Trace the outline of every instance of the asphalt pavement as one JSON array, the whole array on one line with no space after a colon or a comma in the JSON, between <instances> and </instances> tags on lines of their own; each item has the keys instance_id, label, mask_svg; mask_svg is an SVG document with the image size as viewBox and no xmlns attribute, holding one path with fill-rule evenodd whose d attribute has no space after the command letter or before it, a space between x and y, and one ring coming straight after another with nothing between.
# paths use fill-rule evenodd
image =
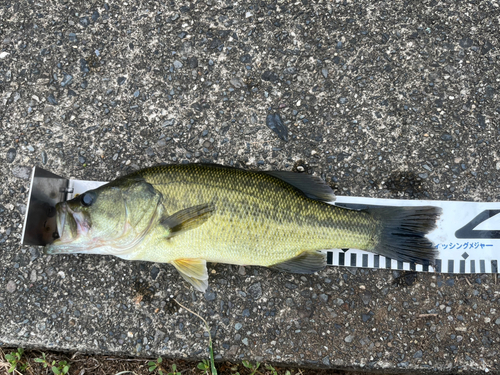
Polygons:
<instances>
[{"instance_id":1,"label":"asphalt pavement","mask_svg":"<svg viewBox=\"0 0 500 375\"><path fill-rule=\"evenodd\" d=\"M0 10L0 345L127 355L197 359L207 357L207 334L201 321L174 303L174 298L208 320L218 359L366 371L464 373L500 372L500 289L496 275L420 274L408 281L399 271L332 267L312 276L285 274L263 268L209 265L211 284L206 294L194 291L170 265L124 261L109 256L77 255L47 256L39 247L19 245L33 165L69 178L108 181L137 169L162 163L210 162L255 170L294 170L322 177L338 194L386 198L479 201L500 201L500 156L497 145L500 134L500 9L498 1L191 1L2 1Z\"/></svg>"}]
</instances>

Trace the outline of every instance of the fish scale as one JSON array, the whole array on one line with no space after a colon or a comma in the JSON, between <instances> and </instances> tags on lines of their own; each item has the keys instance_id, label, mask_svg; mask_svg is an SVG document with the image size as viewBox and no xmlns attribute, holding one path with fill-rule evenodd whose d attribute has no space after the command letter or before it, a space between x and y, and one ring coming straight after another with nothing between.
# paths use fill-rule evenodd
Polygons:
<instances>
[{"instance_id":1,"label":"fish scale","mask_svg":"<svg viewBox=\"0 0 500 375\"><path fill-rule=\"evenodd\" d=\"M140 176L162 194L168 214L173 213L188 207L211 202L215 202L215 212L209 221L202 226L173 239L175 247L166 255L159 243L154 244L157 249L152 256L141 253L140 257L148 256L153 261L170 261L172 256L202 257L208 261L219 262L230 260L236 264L250 264L268 266L284 261L305 251L351 246L366 248L376 228L376 222L367 214L340 208L308 198L292 186L272 176L235 169L206 167L200 165L184 166L159 166L129 177ZM352 223L355 216L358 227L353 229Z\"/></svg>"}]
</instances>

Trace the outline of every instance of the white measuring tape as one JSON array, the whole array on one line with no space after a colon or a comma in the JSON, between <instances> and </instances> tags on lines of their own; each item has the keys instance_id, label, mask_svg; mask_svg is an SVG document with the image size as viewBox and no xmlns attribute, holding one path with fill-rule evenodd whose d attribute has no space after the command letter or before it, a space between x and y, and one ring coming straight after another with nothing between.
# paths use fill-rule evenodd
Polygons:
<instances>
[{"instance_id":1,"label":"white measuring tape","mask_svg":"<svg viewBox=\"0 0 500 375\"><path fill-rule=\"evenodd\" d=\"M337 196L335 205L352 208L361 208L368 205L385 206L434 206L441 207L442 213L437 223L436 229L426 236L434 243L439 253L434 266L422 266L394 260L368 252L354 249L344 250L327 250L327 264L346 266L376 268L386 268L400 270L408 270L451 273L498 273L498 262L500 251L500 202L487 203L481 202L441 201L423 200L406 200Z\"/></svg>"}]
</instances>

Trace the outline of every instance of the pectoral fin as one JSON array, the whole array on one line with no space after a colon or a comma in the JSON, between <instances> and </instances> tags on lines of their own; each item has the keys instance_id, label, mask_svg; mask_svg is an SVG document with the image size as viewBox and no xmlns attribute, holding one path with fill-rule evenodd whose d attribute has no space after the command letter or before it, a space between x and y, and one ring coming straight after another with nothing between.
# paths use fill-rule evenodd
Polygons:
<instances>
[{"instance_id":1,"label":"pectoral fin","mask_svg":"<svg viewBox=\"0 0 500 375\"><path fill-rule=\"evenodd\" d=\"M319 252L303 252L297 256L288 260L287 261L270 266L270 268L274 268L280 271L295 273L307 274L311 274L319 271L325 268L326 264L326 254Z\"/></svg>"},{"instance_id":2,"label":"pectoral fin","mask_svg":"<svg viewBox=\"0 0 500 375\"><path fill-rule=\"evenodd\" d=\"M183 278L194 286L198 291L205 292L208 286L208 274L205 260L197 258L196 259L188 258L180 258L182 259L177 259L171 262L176 268L180 274Z\"/></svg>"},{"instance_id":3,"label":"pectoral fin","mask_svg":"<svg viewBox=\"0 0 500 375\"><path fill-rule=\"evenodd\" d=\"M169 229L169 233L168 237L172 237L179 234L197 227L203 224L211 216L214 209L213 205L203 204L181 210L168 217L162 218L161 224Z\"/></svg>"}]
</instances>

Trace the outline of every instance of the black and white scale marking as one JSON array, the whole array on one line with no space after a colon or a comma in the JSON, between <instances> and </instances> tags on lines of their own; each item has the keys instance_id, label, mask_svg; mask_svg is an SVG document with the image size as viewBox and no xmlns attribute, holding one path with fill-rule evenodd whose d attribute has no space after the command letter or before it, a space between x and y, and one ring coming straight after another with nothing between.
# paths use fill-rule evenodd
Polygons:
<instances>
[{"instance_id":1,"label":"black and white scale marking","mask_svg":"<svg viewBox=\"0 0 500 375\"><path fill-rule=\"evenodd\" d=\"M327 265L337 266L359 267L446 273L498 273L498 266L500 258L500 203L447 201L409 200L386 199L338 196L334 204L339 206L358 209L368 206L434 206L441 207L443 212L437 223L437 228L427 236L433 242L440 253L433 266L416 264L398 261L368 252L355 249L337 249L327 250Z\"/></svg>"},{"instance_id":2,"label":"black and white scale marking","mask_svg":"<svg viewBox=\"0 0 500 375\"><path fill-rule=\"evenodd\" d=\"M327 255L327 265L334 266L339 266L401 270L427 272L450 273L498 273L498 260L481 259L477 260L473 259L469 260L465 259L461 259L457 262L453 259L436 259L435 266L423 265L398 261L371 253L363 251L346 249L347 250L332 250L326 251Z\"/></svg>"}]
</instances>

